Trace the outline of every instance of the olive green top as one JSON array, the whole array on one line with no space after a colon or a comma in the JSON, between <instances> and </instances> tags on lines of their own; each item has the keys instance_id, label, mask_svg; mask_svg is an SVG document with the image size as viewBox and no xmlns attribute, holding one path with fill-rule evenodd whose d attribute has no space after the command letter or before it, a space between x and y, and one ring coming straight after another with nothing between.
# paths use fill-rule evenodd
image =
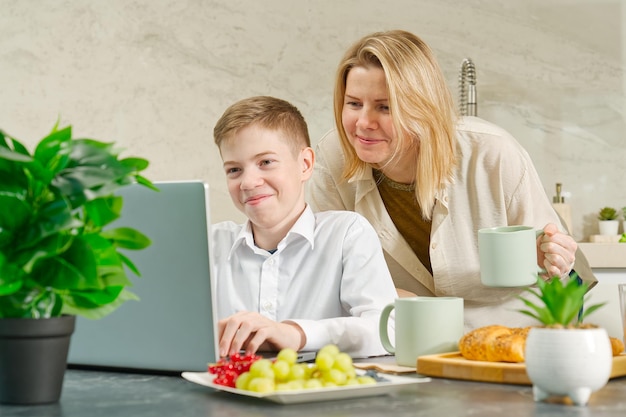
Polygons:
<instances>
[{"instance_id":1,"label":"olive green top","mask_svg":"<svg viewBox=\"0 0 626 417\"><path fill-rule=\"evenodd\" d=\"M399 232L409 245L420 261L432 275L432 269L430 260L429 249L431 229L431 222L422 219L420 207L415 198L414 190L415 188L414 184L405 184L396 182L388 178L379 170L373 170L374 178L377 184L377 187L386 209ZM413 207L415 210L407 210L406 207Z\"/></svg>"}]
</instances>

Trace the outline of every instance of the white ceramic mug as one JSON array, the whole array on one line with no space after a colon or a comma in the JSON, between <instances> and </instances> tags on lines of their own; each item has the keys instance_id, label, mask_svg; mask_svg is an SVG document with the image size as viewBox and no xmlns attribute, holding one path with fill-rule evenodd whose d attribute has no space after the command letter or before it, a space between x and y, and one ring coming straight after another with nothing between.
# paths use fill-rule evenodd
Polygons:
<instances>
[{"instance_id":1,"label":"white ceramic mug","mask_svg":"<svg viewBox=\"0 0 626 417\"><path fill-rule=\"evenodd\" d=\"M478 230L478 238L481 282L486 286L495 287L512 287L527 286L536 283L538 273L546 272L538 267L536 238L544 232L528 226L504 226L482 229Z\"/></svg>"},{"instance_id":2,"label":"white ceramic mug","mask_svg":"<svg viewBox=\"0 0 626 417\"><path fill-rule=\"evenodd\" d=\"M412 297L410 298L399 298L384 308L381 314L379 330L383 347L390 353L395 354L396 362L403 366L416 367L418 357L424 355L448 352L458 351L458 342L464 333L463 299L455 297ZM395 346L389 341L388 325L389 315L395 308Z\"/></svg>"}]
</instances>

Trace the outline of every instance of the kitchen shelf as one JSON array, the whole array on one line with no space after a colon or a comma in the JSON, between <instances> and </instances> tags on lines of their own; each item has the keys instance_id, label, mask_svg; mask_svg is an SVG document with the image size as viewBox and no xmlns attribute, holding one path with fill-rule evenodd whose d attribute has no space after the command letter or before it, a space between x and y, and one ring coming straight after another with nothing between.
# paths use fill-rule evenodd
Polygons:
<instances>
[{"instance_id":1,"label":"kitchen shelf","mask_svg":"<svg viewBox=\"0 0 626 417\"><path fill-rule=\"evenodd\" d=\"M589 263L592 268L626 268L626 243L604 243L578 242L579 247L589 261Z\"/></svg>"}]
</instances>

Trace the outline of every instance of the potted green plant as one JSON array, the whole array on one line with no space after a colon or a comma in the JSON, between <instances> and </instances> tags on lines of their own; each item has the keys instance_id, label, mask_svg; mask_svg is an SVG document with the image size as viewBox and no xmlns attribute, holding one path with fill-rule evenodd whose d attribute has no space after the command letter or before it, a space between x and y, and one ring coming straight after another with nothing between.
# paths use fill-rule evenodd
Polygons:
<instances>
[{"instance_id":1,"label":"potted green plant","mask_svg":"<svg viewBox=\"0 0 626 417\"><path fill-rule=\"evenodd\" d=\"M585 318L605 304L584 305L588 285L574 277L564 284L557 276L546 281L539 277L536 288L529 287L526 291L540 302L519 296L528 309L519 311L538 320L543 326L531 328L526 343L525 352L526 370L529 378L533 384L533 393L535 401L541 401L552 395L569 396L576 405L586 405L592 392L602 388L608 381L612 367L612 353L609 337L605 329L582 323Z\"/></svg>"},{"instance_id":2,"label":"potted green plant","mask_svg":"<svg viewBox=\"0 0 626 417\"><path fill-rule=\"evenodd\" d=\"M600 235L614 236L618 234L618 230L619 224L617 219L618 213L616 209L612 207L603 207L598 213L599 227L599 231Z\"/></svg>"},{"instance_id":3,"label":"potted green plant","mask_svg":"<svg viewBox=\"0 0 626 417\"><path fill-rule=\"evenodd\" d=\"M125 267L138 274L131 260L117 249L144 249L151 241L140 232L132 228L104 228L121 216L123 198L114 194L116 190L134 182L153 188L154 184L139 174L149 165L145 159L131 158L120 159L114 145L90 139L74 139L70 126L58 129L58 122L49 135L40 140L31 154L20 141L0 131L0 370L0 403L46 403L59 401L70 340L74 328L75 314L95 319L105 316L126 301L137 298L126 288L131 285Z\"/></svg>"}]
</instances>

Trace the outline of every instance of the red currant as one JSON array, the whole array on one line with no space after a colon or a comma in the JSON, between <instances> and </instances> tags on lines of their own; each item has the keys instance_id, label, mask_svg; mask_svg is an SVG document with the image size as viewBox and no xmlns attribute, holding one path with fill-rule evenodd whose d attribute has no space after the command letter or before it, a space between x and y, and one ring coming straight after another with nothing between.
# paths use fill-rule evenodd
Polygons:
<instances>
[{"instance_id":1,"label":"red currant","mask_svg":"<svg viewBox=\"0 0 626 417\"><path fill-rule=\"evenodd\" d=\"M215 375L214 382L215 384L232 387L235 387L235 382L238 376L245 372L248 372L252 363L262 358L262 356L254 354L250 354L242 355L237 353L230 356L231 357L220 358L217 363L208 365L208 372Z\"/></svg>"}]
</instances>

